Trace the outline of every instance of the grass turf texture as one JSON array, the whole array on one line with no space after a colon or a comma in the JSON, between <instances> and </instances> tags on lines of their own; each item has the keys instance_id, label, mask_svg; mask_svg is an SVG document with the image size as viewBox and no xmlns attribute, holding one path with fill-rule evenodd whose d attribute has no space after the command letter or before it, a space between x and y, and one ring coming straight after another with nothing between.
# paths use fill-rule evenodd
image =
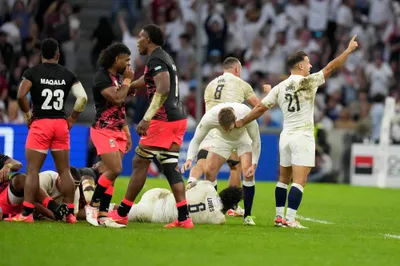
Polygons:
<instances>
[{"instance_id":1,"label":"grass turf texture","mask_svg":"<svg viewBox=\"0 0 400 266\"><path fill-rule=\"evenodd\" d=\"M192 230L178 228L164 229L161 224L130 224L126 229L95 228L82 221L75 225L52 222L37 222L31 224L0 222L0 266L23 266L28 265L53 266L66 265L70 266L91 265L97 266L128 265L259 265L399 265L400 257L400 239L385 238L384 234L400 235L399 196L399 190L389 189L365 188L336 185L309 184L306 188L299 215L306 217L328 221L334 224L322 224L309 221L301 221L308 229L275 228L272 226L275 213L274 198L274 184L258 182L256 186L256 194L253 210L257 225L253 227L242 226L242 218L227 217L227 224L222 226L198 225ZM117 183L113 202L119 203L124 194L128 179L120 178ZM168 187L166 180L149 179L143 191L156 187ZM226 182L220 181L218 185L220 189L226 186Z\"/></svg>"}]
</instances>

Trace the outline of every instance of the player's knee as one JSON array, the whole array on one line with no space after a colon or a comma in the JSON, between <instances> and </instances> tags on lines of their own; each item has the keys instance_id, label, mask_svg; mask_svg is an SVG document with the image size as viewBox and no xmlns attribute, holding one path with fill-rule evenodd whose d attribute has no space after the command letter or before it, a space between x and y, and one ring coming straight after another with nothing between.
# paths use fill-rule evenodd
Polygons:
<instances>
[{"instance_id":1,"label":"player's knee","mask_svg":"<svg viewBox=\"0 0 400 266\"><path fill-rule=\"evenodd\" d=\"M212 182L216 180L217 174L217 170L216 168L207 166L205 172L205 179L210 181Z\"/></svg>"},{"instance_id":2,"label":"player's knee","mask_svg":"<svg viewBox=\"0 0 400 266\"><path fill-rule=\"evenodd\" d=\"M179 171L177 163L168 163L163 165L164 170L163 172L166 177L168 181L171 186L175 184L182 183L183 183L183 179L182 176Z\"/></svg>"}]
</instances>

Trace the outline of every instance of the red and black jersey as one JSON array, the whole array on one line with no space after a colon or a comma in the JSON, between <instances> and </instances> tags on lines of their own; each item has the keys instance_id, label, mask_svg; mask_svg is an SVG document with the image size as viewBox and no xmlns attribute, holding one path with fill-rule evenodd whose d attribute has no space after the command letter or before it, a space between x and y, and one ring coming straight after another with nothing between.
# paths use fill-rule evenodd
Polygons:
<instances>
[{"instance_id":1,"label":"red and black jersey","mask_svg":"<svg viewBox=\"0 0 400 266\"><path fill-rule=\"evenodd\" d=\"M117 87L117 88L121 86L123 77L120 75L115 76L110 73L105 69L102 68L96 72L93 81L93 93L95 105L96 114L94 123L92 125L93 128L98 129L102 129L121 130L124 125L126 115L125 108L125 104L118 106L114 105L110 103L105 99L101 93L101 91L107 88L112 87Z\"/></svg>"},{"instance_id":2,"label":"red and black jersey","mask_svg":"<svg viewBox=\"0 0 400 266\"><path fill-rule=\"evenodd\" d=\"M28 69L23 73L22 78L31 81L32 85L30 91L33 107L33 119L50 118L56 119L59 118L66 118L66 115L64 107L66 100L74 83L78 83L78 80L74 73L73 73L65 67L58 64L50 63L43 63Z\"/></svg>"},{"instance_id":3,"label":"red and black jersey","mask_svg":"<svg viewBox=\"0 0 400 266\"><path fill-rule=\"evenodd\" d=\"M153 120L170 121L174 121L181 120L187 118L184 107L182 103L179 98L179 87L177 71L175 64L173 60L169 54L165 52L162 48L156 48L149 57L146 64L144 75L148 98L150 103L156 91L156 87L155 85L154 78L157 74L165 71L169 71L170 81L170 88L168 96L162 107L158 110L156 114L153 118Z\"/></svg>"}]
</instances>

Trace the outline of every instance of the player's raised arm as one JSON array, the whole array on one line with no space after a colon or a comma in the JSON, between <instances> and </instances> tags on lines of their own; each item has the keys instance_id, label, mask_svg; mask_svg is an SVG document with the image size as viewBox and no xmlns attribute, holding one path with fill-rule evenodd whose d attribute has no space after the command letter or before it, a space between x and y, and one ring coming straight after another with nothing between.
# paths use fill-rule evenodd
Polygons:
<instances>
[{"instance_id":1,"label":"player's raised arm","mask_svg":"<svg viewBox=\"0 0 400 266\"><path fill-rule=\"evenodd\" d=\"M124 103L128 93L131 81L134 77L134 73L130 66L129 66L125 69L124 74L124 79L122 84L119 88L115 86L113 86L106 88L101 91L102 96L109 102L115 105L119 106Z\"/></svg>"},{"instance_id":2,"label":"player's raised arm","mask_svg":"<svg viewBox=\"0 0 400 266\"><path fill-rule=\"evenodd\" d=\"M144 75L143 74L140 78L134 81L130 84L129 90L129 94L134 94L135 91L139 89L144 89L146 88L145 85Z\"/></svg>"},{"instance_id":3,"label":"player's raised arm","mask_svg":"<svg viewBox=\"0 0 400 266\"><path fill-rule=\"evenodd\" d=\"M349 43L348 48L339 56L330 62L327 66L322 69L324 76L325 79L330 77L334 72L344 64L347 58L358 46L357 40L356 42L355 39L357 35L356 35L354 36L353 36Z\"/></svg>"}]
</instances>

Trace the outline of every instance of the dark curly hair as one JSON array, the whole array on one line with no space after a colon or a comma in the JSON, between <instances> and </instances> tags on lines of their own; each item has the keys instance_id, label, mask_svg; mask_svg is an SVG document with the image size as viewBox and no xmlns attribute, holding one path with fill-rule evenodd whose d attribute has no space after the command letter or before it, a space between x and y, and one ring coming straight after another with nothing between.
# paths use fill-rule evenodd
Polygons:
<instances>
[{"instance_id":1,"label":"dark curly hair","mask_svg":"<svg viewBox=\"0 0 400 266\"><path fill-rule=\"evenodd\" d=\"M154 24L149 24L144 27L143 30L144 31L148 34L150 41L159 46L163 46L165 42L165 38L163 33L160 27Z\"/></svg>"},{"instance_id":2,"label":"dark curly hair","mask_svg":"<svg viewBox=\"0 0 400 266\"><path fill-rule=\"evenodd\" d=\"M107 69L113 66L116 57L122 54L132 55L129 49L126 45L125 45L121 43L116 43L109 46L105 49L101 51L98 61L99 66L105 69Z\"/></svg>"},{"instance_id":3,"label":"dark curly hair","mask_svg":"<svg viewBox=\"0 0 400 266\"><path fill-rule=\"evenodd\" d=\"M230 187L226 188L219 193L220 198L223 205L223 209L221 211L225 214L229 209L233 209L236 208L237 204L243 199L243 191L241 187L228 186Z\"/></svg>"}]
</instances>

